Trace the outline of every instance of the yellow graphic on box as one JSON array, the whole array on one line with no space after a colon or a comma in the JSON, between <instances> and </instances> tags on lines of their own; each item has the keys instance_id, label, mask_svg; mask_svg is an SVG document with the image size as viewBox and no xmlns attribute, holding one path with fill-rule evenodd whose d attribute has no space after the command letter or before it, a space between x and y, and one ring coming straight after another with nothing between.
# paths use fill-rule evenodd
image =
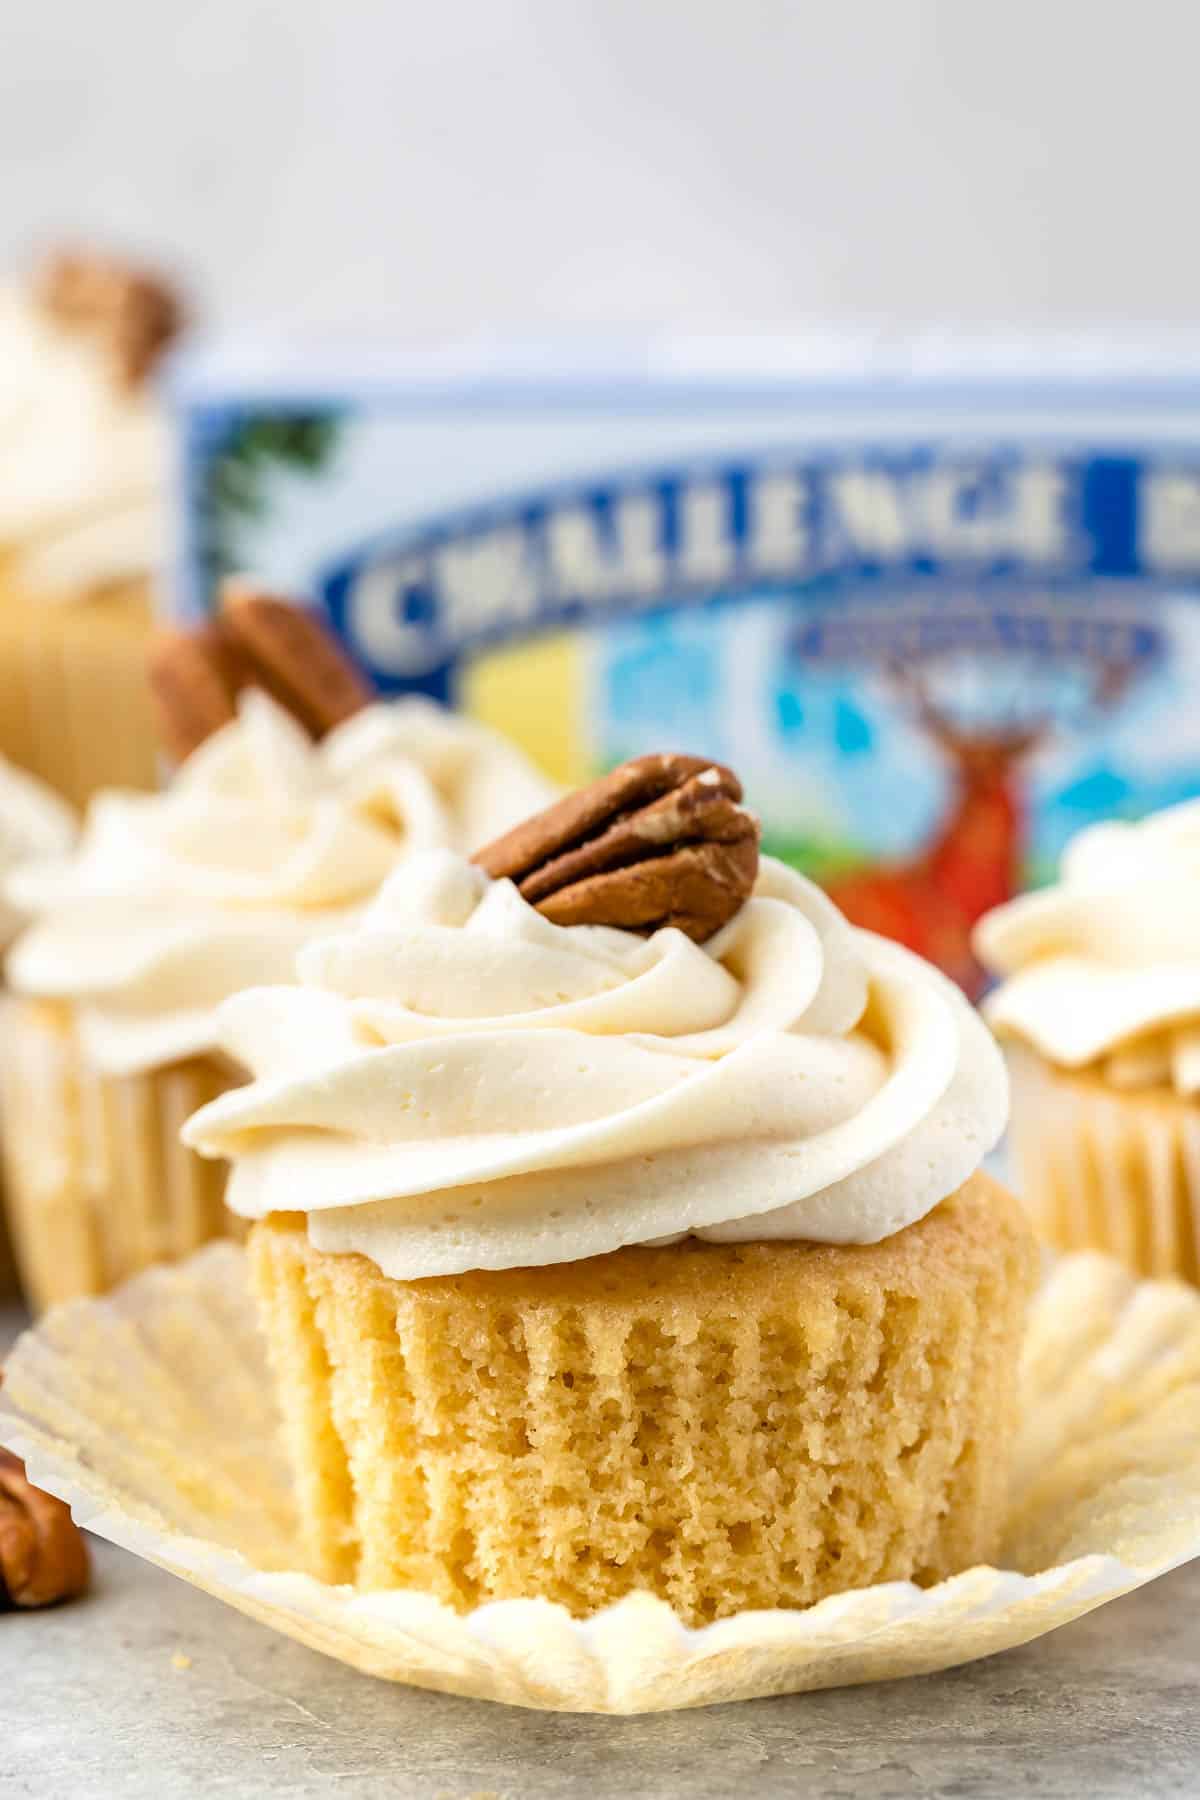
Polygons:
<instances>
[{"instance_id":1,"label":"yellow graphic on box","mask_svg":"<svg viewBox=\"0 0 1200 1800\"><path fill-rule=\"evenodd\" d=\"M566 786L576 785L592 773L584 739L583 722L584 697L583 652L577 632L548 633L534 639L492 650L471 659L462 674L458 700L466 712L520 744L551 777Z\"/></svg>"}]
</instances>

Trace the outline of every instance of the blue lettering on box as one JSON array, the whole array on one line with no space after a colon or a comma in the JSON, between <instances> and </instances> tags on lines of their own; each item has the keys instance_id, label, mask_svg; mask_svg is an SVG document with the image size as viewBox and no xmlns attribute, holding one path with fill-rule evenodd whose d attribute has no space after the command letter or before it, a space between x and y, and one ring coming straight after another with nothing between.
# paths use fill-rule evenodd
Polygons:
<instances>
[{"instance_id":1,"label":"blue lettering on box","mask_svg":"<svg viewBox=\"0 0 1200 1800\"><path fill-rule=\"evenodd\" d=\"M322 571L318 590L340 630L381 684L450 696L461 657L540 630L780 593L852 600L873 592L927 590L933 625L946 593L955 589L960 615L968 590L982 607L994 587L1036 584L1068 591L1087 580L1173 582L1200 574L1200 464L1111 455L1088 458L1001 447L974 454L925 449L880 450L651 472L491 503L365 542Z\"/></svg>"}]
</instances>

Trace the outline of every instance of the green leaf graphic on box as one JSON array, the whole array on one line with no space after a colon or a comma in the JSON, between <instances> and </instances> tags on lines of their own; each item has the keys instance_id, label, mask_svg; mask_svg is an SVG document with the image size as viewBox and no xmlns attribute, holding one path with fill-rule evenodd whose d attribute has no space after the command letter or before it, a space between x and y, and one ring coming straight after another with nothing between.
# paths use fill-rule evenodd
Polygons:
<instances>
[{"instance_id":1,"label":"green leaf graphic on box","mask_svg":"<svg viewBox=\"0 0 1200 1800\"><path fill-rule=\"evenodd\" d=\"M281 471L312 476L327 467L337 446L340 422L335 412L309 412L273 415L250 414L235 421L220 449L208 461L201 503L204 519L202 541L205 572L211 590L223 577L246 567L241 528L247 523L262 519L268 513L270 482Z\"/></svg>"}]
</instances>

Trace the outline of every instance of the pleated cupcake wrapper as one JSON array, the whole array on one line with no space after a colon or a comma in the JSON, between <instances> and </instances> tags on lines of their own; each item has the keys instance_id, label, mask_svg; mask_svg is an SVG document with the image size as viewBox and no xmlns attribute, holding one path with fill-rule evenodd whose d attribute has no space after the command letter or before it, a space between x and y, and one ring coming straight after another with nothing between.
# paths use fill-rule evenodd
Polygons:
<instances>
[{"instance_id":1,"label":"pleated cupcake wrapper","mask_svg":"<svg viewBox=\"0 0 1200 1800\"><path fill-rule=\"evenodd\" d=\"M372 1675L450 1692L552 1710L636 1713L905 1676L947 1668L1032 1640L1200 1553L1200 1294L1177 1283L1140 1283L1106 1258L1088 1254L1065 1258L1051 1270L1034 1303L1024 1360L1022 1417L1003 1567L979 1567L925 1590L899 1582L835 1596L806 1611L747 1612L698 1630L686 1629L663 1602L639 1593L583 1622L536 1599L498 1602L458 1616L427 1593L358 1593L299 1574L297 1531L272 1388L239 1246L216 1243L180 1265L150 1271L105 1300L77 1301L54 1311L13 1350L0 1394L0 1440L27 1459L33 1479L71 1503L80 1522L297 1640Z\"/></svg>"},{"instance_id":2,"label":"pleated cupcake wrapper","mask_svg":"<svg viewBox=\"0 0 1200 1800\"><path fill-rule=\"evenodd\" d=\"M152 623L150 584L144 580L127 581L94 595L55 596L27 592L21 570L10 559L0 566L0 752L42 778L80 807L99 788L113 786L153 787L157 778L158 750L145 671L145 650Z\"/></svg>"},{"instance_id":3,"label":"pleated cupcake wrapper","mask_svg":"<svg viewBox=\"0 0 1200 1800\"><path fill-rule=\"evenodd\" d=\"M1063 1250L1094 1247L1117 1257L1144 1275L1200 1281L1200 1101L1161 1091L1123 1090L1106 1087L1098 1078L1057 1071L1023 1050L1012 1057L1014 1097L1012 1140L1018 1187L1046 1241Z\"/></svg>"},{"instance_id":4,"label":"pleated cupcake wrapper","mask_svg":"<svg viewBox=\"0 0 1200 1800\"><path fill-rule=\"evenodd\" d=\"M235 1225L223 1204L223 1165L202 1160L179 1144L179 1131L186 1117L229 1084L219 1065L199 1058L168 1068L119 1078L102 1074L81 1053L70 1008L8 999L0 1023L0 1088L4 1117L5 1195L8 1219L27 1296L35 1309L81 1295L100 1293L158 1260L180 1258Z\"/></svg>"}]
</instances>

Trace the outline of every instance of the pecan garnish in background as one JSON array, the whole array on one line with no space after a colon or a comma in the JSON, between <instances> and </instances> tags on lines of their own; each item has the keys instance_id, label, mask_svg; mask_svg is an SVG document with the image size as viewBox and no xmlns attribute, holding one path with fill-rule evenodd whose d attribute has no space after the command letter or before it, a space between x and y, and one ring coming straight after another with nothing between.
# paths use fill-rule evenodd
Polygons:
<instances>
[{"instance_id":1,"label":"pecan garnish in background","mask_svg":"<svg viewBox=\"0 0 1200 1800\"><path fill-rule=\"evenodd\" d=\"M373 688L331 631L311 609L272 595L243 580L229 580L223 586L220 624L252 669L252 678L278 698L317 739L371 703L375 696Z\"/></svg>"},{"instance_id":2,"label":"pecan garnish in background","mask_svg":"<svg viewBox=\"0 0 1200 1800\"><path fill-rule=\"evenodd\" d=\"M174 760L181 761L222 726L236 717L235 695L249 682L249 673L230 640L215 621L195 628L162 630L153 641L148 654L147 665L159 733L166 751Z\"/></svg>"},{"instance_id":3,"label":"pecan garnish in background","mask_svg":"<svg viewBox=\"0 0 1200 1800\"><path fill-rule=\"evenodd\" d=\"M598 781L562 799L476 853L473 860L493 878L511 877L524 897L552 922L563 925L602 924L647 933L673 925L697 942L704 942L732 917L751 893L757 872L759 825L740 804L743 789L729 769L694 756L654 753L628 761Z\"/></svg>"},{"instance_id":4,"label":"pecan garnish in background","mask_svg":"<svg viewBox=\"0 0 1200 1800\"><path fill-rule=\"evenodd\" d=\"M183 307L171 284L157 275L97 252L64 250L51 256L37 275L36 290L44 310L64 329L89 334L107 353L119 378L132 387L144 380L185 321Z\"/></svg>"},{"instance_id":5,"label":"pecan garnish in background","mask_svg":"<svg viewBox=\"0 0 1200 1800\"><path fill-rule=\"evenodd\" d=\"M0 1607L38 1608L78 1596L86 1590L89 1579L89 1560L86 1544L65 1503L30 1484L23 1463L11 1453L0 1448Z\"/></svg>"},{"instance_id":6,"label":"pecan garnish in background","mask_svg":"<svg viewBox=\"0 0 1200 1800\"><path fill-rule=\"evenodd\" d=\"M226 582L219 615L196 628L160 632L148 653L148 672L163 741L171 756L181 761L236 714L236 695L249 685L261 687L290 711L315 740L372 702L374 690L329 629L309 608L264 592L247 581Z\"/></svg>"}]
</instances>

